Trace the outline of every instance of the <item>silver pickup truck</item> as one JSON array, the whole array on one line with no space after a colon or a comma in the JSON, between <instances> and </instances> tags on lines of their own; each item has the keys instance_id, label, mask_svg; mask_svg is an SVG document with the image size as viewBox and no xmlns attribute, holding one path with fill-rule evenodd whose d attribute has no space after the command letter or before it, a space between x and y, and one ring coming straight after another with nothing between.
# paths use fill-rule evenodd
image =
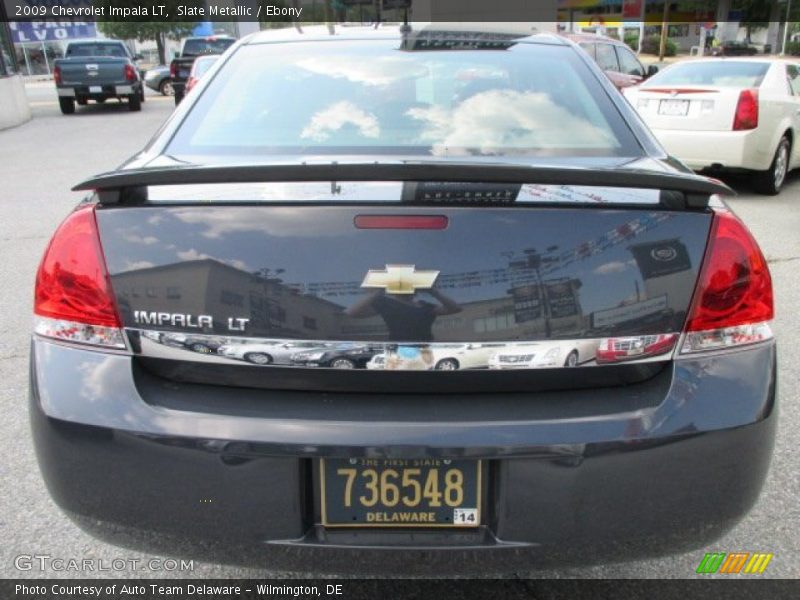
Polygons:
<instances>
[{"instance_id":1,"label":"silver pickup truck","mask_svg":"<svg viewBox=\"0 0 800 600\"><path fill-rule=\"evenodd\" d=\"M142 78L135 62L139 57L133 55L124 43L114 40L88 40L68 43L64 58L55 61L54 74L61 112L65 114L75 113L75 104L86 105L89 100L102 103L110 98L127 99L130 111L139 111L145 99Z\"/></svg>"}]
</instances>

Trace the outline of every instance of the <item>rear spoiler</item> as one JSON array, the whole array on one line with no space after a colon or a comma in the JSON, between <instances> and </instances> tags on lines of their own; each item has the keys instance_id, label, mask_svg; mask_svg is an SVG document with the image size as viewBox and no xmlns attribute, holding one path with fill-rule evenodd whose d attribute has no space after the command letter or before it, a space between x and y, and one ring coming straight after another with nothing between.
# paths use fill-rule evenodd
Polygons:
<instances>
[{"instance_id":1,"label":"rear spoiler","mask_svg":"<svg viewBox=\"0 0 800 600\"><path fill-rule=\"evenodd\" d=\"M734 195L733 191L721 182L695 175L624 168L605 169L470 163L429 162L425 163L359 163L291 164L212 166L180 166L161 168L124 169L98 175L75 186L72 191L96 191L102 203L111 204L146 199L146 186L275 182L379 181L521 184L562 185L657 189L662 190L662 202L676 208L706 208L711 194Z\"/></svg>"}]
</instances>

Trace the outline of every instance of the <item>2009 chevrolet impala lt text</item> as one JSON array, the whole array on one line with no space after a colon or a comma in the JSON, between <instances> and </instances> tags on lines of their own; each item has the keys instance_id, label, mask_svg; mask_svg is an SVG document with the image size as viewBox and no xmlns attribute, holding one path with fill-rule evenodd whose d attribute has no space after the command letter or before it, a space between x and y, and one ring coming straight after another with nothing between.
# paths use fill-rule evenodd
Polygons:
<instances>
[{"instance_id":1,"label":"2009 chevrolet impala lt text","mask_svg":"<svg viewBox=\"0 0 800 600\"><path fill-rule=\"evenodd\" d=\"M730 189L669 157L625 100L579 46L559 36L491 33L418 24L402 28L284 31L255 34L227 49L142 152L120 167L76 186L90 194L55 231L37 272L30 374L30 410L38 459L49 492L66 514L88 532L117 544L179 556L297 571L397 574L473 574L638 558L704 547L732 528L755 503L769 467L776 425L776 370L772 286L766 261L749 231L723 202Z\"/></svg>"}]
</instances>

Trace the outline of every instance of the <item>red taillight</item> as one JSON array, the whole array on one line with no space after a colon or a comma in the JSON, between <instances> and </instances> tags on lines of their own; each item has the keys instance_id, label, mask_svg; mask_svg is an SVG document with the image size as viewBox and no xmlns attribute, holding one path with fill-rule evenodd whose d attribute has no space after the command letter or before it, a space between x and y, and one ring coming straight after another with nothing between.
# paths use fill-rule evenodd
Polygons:
<instances>
[{"instance_id":1,"label":"red taillight","mask_svg":"<svg viewBox=\"0 0 800 600\"><path fill-rule=\"evenodd\" d=\"M446 228L448 224L448 217L440 215L357 215L354 221L355 226L360 229L422 229L441 230Z\"/></svg>"},{"instance_id":2,"label":"red taillight","mask_svg":"<svg viewBox=\"0 0 800 600\"><path fill-rule=\"evenodd\" d=\"M75 211L59 226L50 243L40 264L36 279L34 309L36 315L52 319L105 327L117 328L121 326L112 292L99 238L94 211L94 207L84 207Z\"/></svg>"},{"instance_id":3,"label":"red taillight","mask_svg":"<svg viewBox=\"0 0 800 600\"><path fill-rule=\"evenodd\" d=\"M698 331L768 321L774 317L773 296L771 278L766 261L753 237L741 221L732 212L716 212L712 226L711 239L701 272L692 307L686 327L687 331Z\"/></svg>"},{"instance_id":4,"label":"red taillight","mask_svg":"<svg viewBox=\"0 0 800 600\"><path fill-rule=\"evenodd\" d=\"M135 68L129 64L124 65L124 75L126 80L132 82L137 80L137 74Z\"/></svg>"},{"instance_id":5,"label":"red taillight","mask_svg":"<svg viewBox=\"0 0 800 600\"><path fill-rule=\"evenodd\" d=\"M175 63L171 63L170 66L170 77L174 79L177 75L177 67Z\"/></svg>"},{"instance_id":6,"label":"red taillight","mask_svg":"<svg viewBox=\"0 0 800 600\"><path fill-rule=\"evenodd\" d=\"M53 71L53 75L54 81L56 85L60 85L62 82L62 74L61 67L56 65Z\"/></svg>"},{"instance_id":7,"label":"red taillight","mask_svg":"<svg viewBox=\"0 0 800 600\"><path fill-rule=\"evenodd\" d=\"M733 130L747 130L754 129L758 126L759 114L758 89L746 89L741 91L737 105L733 125Z\"/></svg>"},{"instance_id":8,"label":"red taillight","mask_svg":"<svg viewBox=\"0 0 800 600\"><path fill-rule=\"evenodd\" d=\"M682 351L687 352L716 349L762 341L773 337L769 323L774 317L773 293L771 278L767 263L756 242L743 223L734 215L726 210L715 213L708 247L685 328L687 334Z\"/></svg>"}]
</instances>

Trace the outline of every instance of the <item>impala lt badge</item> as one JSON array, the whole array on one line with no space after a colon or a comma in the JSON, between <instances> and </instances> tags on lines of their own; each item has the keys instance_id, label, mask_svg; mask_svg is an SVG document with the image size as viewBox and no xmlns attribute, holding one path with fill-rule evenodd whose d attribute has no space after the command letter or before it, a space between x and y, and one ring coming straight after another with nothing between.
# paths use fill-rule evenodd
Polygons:
<instances>
[{"instance_id":1,"label":"impala lt badge","mask_svg":"<svg viewBox=\"0 0 800 600\"><path fill-rule=\"evenodd\" d=\"M214 322L213 317L209 315L194 315L190 314L135 310L134 313L134 322L139 325L150 325L178 327L194 329L214 328ZM245 331L250 319L232 317L227 319L227 329L230 331L236 331L241 332Z\"/></svg>"},{"instance_id":2,"label":"impala lt badge","mask_svg":"<svg viewBox=\"0 0 800 600\"><path fill-rule=\"evenodd\" d=\"M414 265L386 265L385 270L369 270L360 287L367 288L383 288L388 294L413 294L418 289L427 289L432 288L440 271L426 270L417 271Z\"/></svg>"}]
</instances>

